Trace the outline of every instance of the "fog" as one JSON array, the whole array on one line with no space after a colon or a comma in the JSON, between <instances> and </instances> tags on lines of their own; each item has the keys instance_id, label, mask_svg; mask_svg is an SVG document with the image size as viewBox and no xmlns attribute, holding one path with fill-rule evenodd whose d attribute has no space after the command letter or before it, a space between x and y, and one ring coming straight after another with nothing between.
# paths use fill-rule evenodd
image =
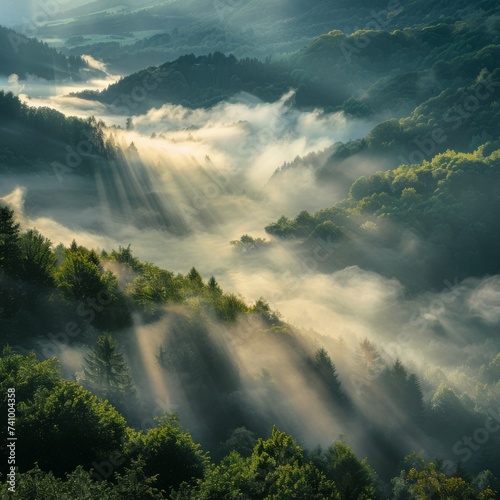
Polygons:
<instances>
[{"instance_id":1,"label":"fog","mask_svg":"<svg viewBox=\"0 0 500 500\"><path fill-rule=\"evenodd\" d=\"M24 33L24 31L50 19L47 13L51 14L54 12L61 13L66 11L92 2L94 0L55 0L52 4L48 3L45 6L42 2L34 0L5 0L0 6L0 18L5 26L22 29L20 31Z\"/></svg>"},{"instance_id":2,"label":"fog","mask_svg":"<svg viewBox=\"0 0 500 500\"><path fill-rule=\"evenodd\" d=\"M105 133L123 152L122 159L87 177L71 171L60 179L55 175L5 175L0 185L0 200L14 208L22 229L36 228L55 244L69 245L73 239L85 247L110 250L130 244L135 256L171 271L185 273L195 265L205 280L214 275L223 289L240 295L250 305L262 296L293 328L303 353L284 346L282 341L258 334L266 325L224 325L212 318L193 320L183 307L167 307L164 316L153 324L136 315L129 331L133 335L125 347L136 380L149 407L162 403L164 409L177 411L198 440L208 439L207 426L221 418L217 411L199 420L206 408L197 377L210 372L214 400L224 408L246 408L247 425L264 430L275 423L291 433L305 446L327 445L345 432L357 452L384 461L360 424L365 419L380 425L391 411L390 425L397 429L397 443L392 440L393 450L422 450L430 456L440 455L453 459L452 451L419 431L410 431L407 416L375 389L371 396L380 400L376 408L365 400L365 393L381 372L360 381L356 351L365 338L376 346L384 363L391 366L398 359L421 378L425 400L430 402L439 381L469 394L480 408L487 404L471 379L460 375L460 365L476 375L498 353L498 344L490 339L500 323L499 297L500 278L469 279L459 284L452 275L441 292L410 293L400 281L356 266L322 273L318 261L304 258L294 242L272 241L266 252L237 253L229 243L244 234L268 238L263 228L283 215L293 216L305 209L312 211L331 206L346 194L333 183L320 183L309 169L290 170L284 178L270 180L276 168L296 157L323 150L341 141L363 137L373 124L319 111L299 111L290 106L291 93L270 104L242 94L207 111L168 105L133 118L130 130L112 126L124 126L127 117L117 115L106 106L66 96L76 85L53 86L32 80L20 83L15 77L4 83L14 89L31 105L48 105L71 115L86 117L93 115L106 121ZM331 407L319 388L312 389L306 357L322 346L327 349L338 370L343 390L360 416L356 422ZM186 360L174 358L158 363L160 347L187 345L177 352L194 352L195 360L202 359L199 375L178 370ZM61 361L65 375L77 377L87 346L61 348ZM223 364L224 378L205 358L205 346ZM420 250L418 237L410 235L406 242L409 254ZM370 171L374 165L357 165L356 176ZM227 373L234 373L235 387L225 387ZM335 259L335 244L321 247ZM215 434L209 438L221 443L228 436ZM224 399L231 390L235 401ZM388 255L375 248L381 259ZM112 268L121 280L119 267ZM93 83L97 89L106 81Z\"/></svg>"}]
</instances>

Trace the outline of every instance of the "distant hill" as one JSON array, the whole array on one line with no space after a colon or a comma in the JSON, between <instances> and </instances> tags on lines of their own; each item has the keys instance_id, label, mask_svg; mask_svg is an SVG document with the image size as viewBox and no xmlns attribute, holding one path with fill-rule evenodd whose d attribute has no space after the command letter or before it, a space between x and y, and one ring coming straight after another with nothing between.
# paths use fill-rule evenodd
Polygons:
<instances>
[{"instance_id":1,"label":"distant hill","mask_svg":"<svg viewBox=\"0 0 500 500\"><path fill-rule=\"evenodd\" d=\"M198 57L191 55L184 56L173 62L156 67L152 67L126 77L101 92L81 92L75 95L85 98L94 99L115 106L119 113L140 114L155 106L160 107L166 103L180 104L190 107L206 107L211 106L240 92L248 92L266 101L275 101L291 87L288 67L247 58L238 60L233 55L227 56L217 52L216 53Z\"/></svg>"},{"instance_id":2,"label":"distant hill","mask_svg":"<svg viewBox=\"0 0 500 500\"><path fill-rule=\"evenodd\" d=\"M0 26L0 75L6 75L17 74L22 80L29 74L48 80L65 79L81 80L85 78L85 72L91 71L87 64L81 57L73 56L66 56L44 43L32 38L28 38L10 29Z\"/></svg>"},{"instance_id":3,"label":"distant hill","mask_svg":"<svg viewBox=\"0 0 500 500\"><path fill-rule=\"evenodd\" d=\"M174 0L134 5L130 2L110 0L104 2L93 2L59 16L39 28L42 37L69 39L68 54L79 55L84 53L101 58L114 70L130 73L138 70L146 64L155 65L174 60L187 53L201 55L217 51L233 54L237 57L264 57L292 53L307 45L315 38L334 29L350 34L359 29L391 30L414 26L420 27L441 22L452 23L456 21L473 19L497 8L496 1L484 0L472 4L461 0L454 2L423 0L384 0L370 1L322 0L315 2L300 0L277 0L270 2L259 0L219 0L215 2L204 2L200 0ZM160 33L164 36L159 40L153 38ZM84 37L83 42L71 37ZM134 46L138 41L143 44Z\"/></svg>"},{"instance_id":4,"label":"distant hill","mask_svg":"<svg viewBox=\"0 0 500 500\"><path fill-rule=\"evenodd\" d=\"M130 114L138 114L167 103L182 104L189 107L210 106L241 92L248 92L265 101L274 101L291 88L296 89L295 103L302 107L321 107L329 111L342 110L353 116L363 117L376 113L402 117L412 112L415 107L445 90L471 84L484 67L490 72L496 69L500 47L500 32L487 16L478 16L472 20L391 31L379 30L361 30L351 35L335 30L320 36L305 48L289 56L263 62L254 59L226 56L219 52L197 57L193 54L128 76L101 93L85 93L80 95L121 107L125 104ZM154 78L154 85L145 92L144 81ZM140 100L133 97L133 92L141 92ZM165 37L158 35L158 44ZM131 54L139 43L131 47Z\"/></svg>"}]
</instances>

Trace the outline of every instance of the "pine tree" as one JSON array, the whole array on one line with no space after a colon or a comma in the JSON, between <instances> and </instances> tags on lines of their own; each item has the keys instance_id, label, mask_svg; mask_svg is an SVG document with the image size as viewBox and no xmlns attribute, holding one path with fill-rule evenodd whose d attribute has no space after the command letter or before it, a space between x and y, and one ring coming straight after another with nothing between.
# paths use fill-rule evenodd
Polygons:
<instances>
[{"instance_id":1,"label":"pine tree","mask_svg":"<svg viewBox=\"0 0 500 500\"><path fill-rule=\"evenodd\" d=\"M336 368L327 352L324 348L320 348L316 352L314 360L314 365L320 376L321 381L325 385L330 396L337 402L345 402L345 397L341 388L341 383L338 376Z\"/></svg>"},{"instance_id":2,"label":"pine tree","mask_svg":"<svg viewBox=\"0 0 500 500\"><path fill-rule=\"evenodd\" d=\"M190 281L194 284L201 286L203 285L203 281L201 276L194 266L189 272L187 276Z\"/></svg>"},{"instance_id":3,"label":"pine tree","mask_svg":"<svg viewBox=\"0 0 500 500\"><path fill-rule=\"evenodd\" d=\"M134 402L136 398L136 392L133 380L130 374L130 370L122 352L118 348L116 343L110 335L102 335L98 337L97 346L92 349L89 355L85 357L85 363L83 368L84 376L84 383L91 391L104 398L108 399L120 410L126 409L128 405Z\"/></svg>"},{"instance_id":4,"label":"pine tree","mask_svg":"<svg viewBox=\"0 0 500 500\"><path fill-rule=\"evenodd\" d=\"M4 273L10 276L14 276L17 274L20 255L20 250L18 245L19 237L19 224L14 222L14 211L5 206L0 206L0 273Z\"/></svg>"},{"instance_id":5,"label":"pine tree","mask_svg":"<svg viewBox=\"0 0 500 500\"><path fill-rule=\"evenodd\" d=\"M366 393L365 389L371 385L379 376L383 370L383 363L380 355L374 344L367 339L363 340L356 351L354 373L352 380L355 385L356 389L359 393Z\"/></svg>"},{"instance_id":6,"label":"pine tree","mask_svg":"<svg viewBox=\"0 0 500 500\"><path fill-rule=\"evenodd\" d=\"M327 352L324 348L321 348L316 351L315 358L315 365L321 374L324 380L328 382L328 385L336 389L334 390L340 391L340 381L339 381L335 366Z\"/></svg>"},{"instance_id":7,"label":"pine tree","mask_svg":"<svg viewBox=\"0 0 500 500\"><path fill-rule=\"evenodd\" d=\"M208 286L210 291L218 294L222 293L222 291L214 276L211 276L210 280L209 278Z\"/></svg>"}]
</instances>

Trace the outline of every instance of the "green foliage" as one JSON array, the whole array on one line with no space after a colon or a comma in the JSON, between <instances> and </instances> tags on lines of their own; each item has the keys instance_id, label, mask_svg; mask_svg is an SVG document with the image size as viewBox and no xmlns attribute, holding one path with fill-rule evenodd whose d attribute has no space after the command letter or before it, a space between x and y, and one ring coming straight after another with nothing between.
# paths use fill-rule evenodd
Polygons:
<instances>
[{"instance_id":1,"label":"green foliage","mask_svg":"<svg viewBox=\"0 0 500 500\"><path fill-rule=\"evenodd\" d=\"M432 462L427 462L422 458L417 455L408 456L406 461L413 461L413 466L409 471L406 478L412 498L419 500L436 499L447 499L454 498L468 500L490 500L495 498L495 493L488 485L480 490L475 489L470 483L461 477L448 477Z\"/></svg>"},{"instance_id":2,"label":"green foliage","mask_svg":"<svg viewBox=\"0 0 500 500\"><path fill-rule=\"evenodd\" d=\"M222 449L228 454L234 451L243 456L243 457L247 457L251 455L256 442L256 438L254 433L244 427L240 427L235 429L234 429L230 436L222 445Z\"/></svg>"},{"instance_id":3,"label":"green foliage","mask_svg":"<svg viewBox=\"0 0 500 500\"><path fill-rule=\"evenodd\" d=\"M45 287L54 285L54 272L56 267L57 259L51 248L52 246L51 242L36 230L30 230L20 236L19 240L20 254L20 270L19 277L26 282L31 282L38 286Z\"/></svg>"},{"instance_id":4,"label":"green foliage","mask_svg":"<svg viewBox=\"0 0 500 500\"><path fill-rule=\"evenodd\" d=\"M319 238L325 241L334 241L342 235L342 231L340 227L336 226L332 221L325 221L320 223L316 226L311 234L315 237Z\"/></svg>"},{"instance_id":5,"label":"green foliage","mask_svg":"<svg viewBox=\"0 0 500 500\"><path fill-rule=\"evenodd\" d=\"M298 446L290 435L273 428L271 437L267 440L259 439L255 445L252 454L249 458L244 458L234 451L224 458L218 466L214 466L208 469L204 480L199 481L196 487L184 485L173 497L178 500L193 499L263 499L269 500L288 499L340 499L332 481L327 480L324 474L311 463L304 461L303 450Z\"/></svg>"},{"instance_id":6,"label":"green foliage","mask_svg":"<svg viewBox=\"0 0 500 500\"><path fill-rule=\"evenodd\" d=\"M20 250L18 245L20 230L20 225L14 221L14 211L10 209L6 206L0 205L0 273L4 273L11 276L15 276L18 270L20 255Z\"/></svg>"},{"instance_id":7,"label":"green foliage","mask_svg":"<svg viewBox=\"0 0 500 500\"><path fill-rule=\"evenodd\" d=\"M135 266L140 275L127 285L126 290L127 295L139 306L146 309L150 309L156 304L165 304L169 302L177 302L182 300L183 296L183 281L175 277L173 273L159 268L149 263L141 264L136 263Z\"/></svg>"},{"instance_id":8,"label":"green foliage","mask_svg":"<svg viewBox=\"0 0 500 500\"><path fill-rule=\"evenodd\" d=\"M134 458L140 456L144 464L144 473L149 476L157 476L157 487L168 491L178 488L183 482L192 483L197 479L202 478L208 463L208 456L200 450L200 445L194 443L191 435L182 429L177 416L173 415L166 415L158 420L158 426L145 432L138 432L132 437L127 454Z\"/></svg>"},{"instance_id":9,"label":"green foliage","mask_svg":"<svg viewBox=\"0 0 500 500\"><path fill-rule=\"evenodd\" d=\"M214 307L217 317L225 321L230 322L235 322L240 314L247 312L248 308L246 304L239 298L233 294L226 294L219 297L215 302Z\"/></svg>"},{"instance_id":10,"label":"green foliage","mask_svg":"<svg viewBox=\"0 0 500 500\"><path fill-rule=\"evenodd\" d=\"M47 107L30 107L11 93L0 90L0 125L17 130L16 134L5 134L0 145L0 172L21 173L36 170L37 174L45 173L54 176L61 183L70 172L84 176L95 169L103 166L103 159L116 158L116 150L105 140L103 129L104 123L92 117L85 119L67 117L62 113ZM83 145L88 154L77 154L76 150ZM25 135L31 138L27 143L24 139Z\"/></svg>"},{"instance_id":11,"label":"green foliage","mask_svg":"<svg viewBox=\"0 0 500 500\"><path fill-rule=\"evenodd\" d=\"M100 335L97 340L97 346L93 347L89 354L85 358L85 363L83 368L84 376L83 385L96 394L104 399L107 399L123 413L125 411L136 402L136 392L134 383L127 363L122 353L118 348L116 343L110 335Z\"/></svg>"},{"instance_id":12,"label":"green foliage","mask_svg":"<svg viewBox=\"0 0 500 500\"><path fill-rule=\"evenodd\" d=\"M75 383L63 380L58 372L55 360L38 361L34 355L22 356L6 351L0 359L0 365L2 397L2 408L7 414L7 388L12 387L16 388L17 411L16 416L16 431L25 438L17 443L17 454L23 457L19 464L22 471L30 470L37 462L42 469L51 471L60 476L64 473L72 471L79 465L89 468L93 462L107 457L112 453L121 449L126 427L124 418L112 407ZM2 454L6 453L5 443L1 445Z\"/></svg>"},{"instance_id":13,"label":"green foliage","mask_svg":"<svg viewBox=\"0 0 500 500\"><path fill-rule=\"evenodd\" d=\"M58 286L69 300L96 299L102 291L112 294L117 284L116 279L112 273L108 271L105 272L100 265L100 260L96 253L85 249L78 248L67 251L64 260L57 269L56 274L56 278Z\"/></svg>"},{"instance_id":14,"label":"green foliage","mask_svg":"<svg viewBox=\"0 0 500 500\"><path fill-rule=\"evenodd\" d=\"M189 272L187 275L188 280L189 280L194 288L203 286L203 281L201 276L194 266Z\"/></svg>"},{"instance_id":15,"label":"green foliage","mask_svg":"<svg viewBox=\"0 0 500 500\"><path fill-rule=\"evenodd\" d=\"M68 57L36 39L29 38L14 31L0 26L0 71L2 75L7 76L17 74L23 79L29 75L33 75L46 80L65 79L70 78L81 81L83 74L79 72L84 69L89 70L87 63L80 57L72 56Z\"/></svg>"},{"instance_id":16,"label":"green foliage","mask_svg":"<svg viewBox=\"0 0 500 500\"><path fill-rule=\"evenodd\" d=\"M16 495L26 500L92 500L96 499L103 500L118 500L122 499L131 500L157 500L166 498L159 490L154 487L155 478L145 476L143 472L143 462L139 460L132 463L130 468L126 467L124 474L115 473L114 483L106 481L97 481L92 478L92 474L86 471L80 465L71 473L66 474L65 480L56 477L50 472L44 472L37 466L28 472L16 474ZM4 481L0 487L0 493L8 499L7 485Z\"/></svg>"},{"instance_id":17,"label":"green foliage","mask_svg":"<svg viewBox=\"0 0 500 500\"><path fill-rule=\"evenodd\" d=\"M138 259L134 257L131 248L130 244L126 247L119 246L119 251L113 250L109 255L105 253L104 257L108 260L112 262L116 262L120 264L124 264L130 267L133 271L138 271L142 270L142 266Z\"/></svg>"},{"instance_id":18,"label":"green foliage","mask_svg":"<svg viewBox=\"0 0 500 500\"><path fill-rule=\"evenodd\" d=\"M323 458L323 463L322 467L325 471L326 477L334 482L339 495L342 500L371 499L376 496L375 487L375 482L376 476L373 470L368 464L366 459L359 460L347 444L338 440L325 451Z\"/></svg>"},{"instance_id":19,"label":"green foliage","mask_svg":"<svg viewBox=\"0 0 500 500\"><path fill-rule=\"evenodd\" d=\"M324 348L319 348L315 354L313 364L317 377L317 384L322 398L328 401L332 400L336 403L345 404L345 396L341 388L341 383L335 366L327 352Z\"/></svg>"},{"instance_id":20,"label":"green foliage","mask_svg":"<svg viewBox=\"0 0 500 500\"><path fill-rule=\"evenodd\" d=\"M26 443L22 452L25 461L23 467L33 466L36 461L42 468L50 470L59 475L72 470L79 464L88 469L94 461L107 458L112 453L121 449L126 427L125 420L109 403L98 400L98 398L74 382L62 382L49 394L44 394L41 402L41 394L35 394L35 402L26 415L24 425L18 427L25 437ZM52 449L58 449L58 454L52 453Z\"/></svg>"},{"instance_id":21,"label":"green foliage","mask_svg":"<svg viewBox=\"0 0 500 500\"><path fill-rule=\"evenodd\" d=\"M264 239L260 238L255 238L246 234L241 236L239 240L234 240L230 242L236 251L243 253L253 252L265 248L271 244Z\"/></svg>"},{"instance_id":22,"label":"green foliage","mask_svg":"<svg viewBox=\"0 0 500 500\"><path fill-rule=\"evenodd\" d=\"M62 380L59 371L59 365L56 358L40 361L36 358L35 354L31 353L26 356L13 353L11 348L7 346L3 350L0 360L0 388L4 397L7 393L7 389L14 387L16 390L16 396L20 401L27 402L32 401L37 391L46 392L51 392Z\"/></svg>"}]
</instances>

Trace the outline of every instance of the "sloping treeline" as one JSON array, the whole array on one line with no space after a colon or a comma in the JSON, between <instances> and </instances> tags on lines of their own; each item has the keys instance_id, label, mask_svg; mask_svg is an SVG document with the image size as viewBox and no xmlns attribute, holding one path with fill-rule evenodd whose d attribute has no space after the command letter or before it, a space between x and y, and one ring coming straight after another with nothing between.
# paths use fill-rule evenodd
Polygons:
<instances>
[{"instance_id":1,"label":"sloping treeline","mask_svg":"<svg viewBox=\"0 0 500 500\"><path fill-rule=\"evenodd\" d=\"M242 92L248 92L267 102L274 101L291 88L296 89L295 102L298 106L307 108L319 106L327 110L343 110L350 115L363 117L378 113L390 113L402 116L420 104L444 91L471 84L483 68L491 72L497 68L499 42L498 29L490 29L491 20L486 14L472 20L388 31L382 30L360 30L348 35L339 30L334 30L319 37L306 47L288 56L262 61L252 58L238 58L218 52L200 56L184 55L173 61L129 75L101 92L82 92L77 95L113 105L132 114L145 113L148 109L168 103L179 104L189 107L208 107ZM128 104L122 100L128 96Z\"/></svg>"},{"instance_id":2,"label":"sloping treeline","mask_svg":"<svg viewBox=\"0 0 500 500\"><path fill-rule=\"evenodd\" d=\"M81 81L91 74L97 74L88 65L82 57L73 55L67 56L50 47L46 43L25 36L13 30L0 26L0 74L6 76L15 74L22 80L32 76L51 81L55 80L70 79L77 81Z\"/></svg>"},{"instance_id":3,"label":"sloping treeline","mask_svg":"<svg viewBox=\"0 0 500 500\"><path fill-rule=\"evenodd\" d=\"M0 360L2 407L7 404L7 388L15 386L18 399L16 429L23 438L19 443L18 488L28 498L48 498L48 490L70 495L76 486L114 498L127 489L146 498L207 498L240 495L250 498L368 498L386 494L390 478L404 469L395 480L398 489L413 494L431 487L441 491L459 491L473 498L490 498L494 477L486 471L471 482L460 467L445 471L441 462L428 463L416 456L403 460L412 450L392 438L399 432L418 440L428 435L451 447L455 434L445 432L446 420L453 416L460 432L471 434L485 416L465 406L451 388L439 386L430 404L424 403L418 377L408 372L400 362L385 363L374 345L365 339L355 353L363 390L357 396L327 353L286 323L261 298L252 307L233 294L225 294L213 276L206 282L194 267L184 276L135 259L128 246L109 253L92 251L73 242L70 247L55 247L36 230L21 231L9 207L0 208L0 317L3 345L15 345L17 350L33 350L46 361L39 361L35 354L21 355L6 347ZM308 395L345 428L365 429L362 440L384 483L378 482L365 461L359 461L346 443L339 440L326 450L304 451L289 434L305 435L305 425L293 404L295 382L273 377L281 363L289 363L300 379L306 380ZM156 366L170 390L194 403L178 409L181 417L189 422L194 437L210 449L218 465L212 464L174 416L163 416L151 430L139 430L145 415L150 414L155 395L149 395L148 382L139 379L138 340L133 326L139 314L143 327L165 321L156 353ZM86 353L76 382L62 379L54 353L62 357L66 349L84 349ZM245 351L254 362L263 356L262 345L274 355L263 364L262 374L246 380L242 372ZM270 438L265 438L274 423L286 428L288 434L274 429ZM494 441L488 445L488 457L497 452ZM252 401L261 401L262 406L252 406ZM338 357L342 371L348 369ZM63 367L68 377L76 375ZM2 454L9 453L3 443ZM488 459L483 465L497 463Z\"/></svg>"},{"instance_id":4,"label":"sloping treeline","mask_svg":"<svg viewBox=\"0 0 500 500\"><path fill-rule=\"evenodd\" d=\"M351 265L359 265L390 276L396 276L410 287L440 286L447 276L456 276L460 279L499 273L498 255L500 248L498 220L494 214L499 210L500 170L498 143L492 140L472 153L445 152L419 165L403 165L395 169L360 177L351 185L348 197L335 205L312 214L305 211L293 218L283 217L265 227L269 234L286 241L301 241L306 252L318 239L336 246L334 254L324 264L326 269L338 269ZM416 244L414 252L397 252L411 234ZM394 256L390 264L377 258L373 248L383 249Z\"/></svg>"}]
</instances>

